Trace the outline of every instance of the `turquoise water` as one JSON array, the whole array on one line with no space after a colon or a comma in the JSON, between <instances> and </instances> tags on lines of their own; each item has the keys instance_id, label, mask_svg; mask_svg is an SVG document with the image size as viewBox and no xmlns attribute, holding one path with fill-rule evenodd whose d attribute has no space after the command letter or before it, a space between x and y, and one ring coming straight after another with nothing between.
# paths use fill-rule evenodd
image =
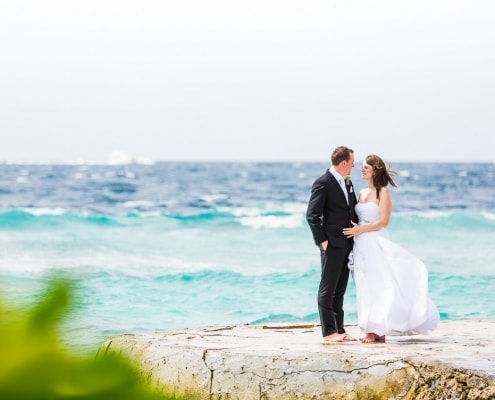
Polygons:
<instances>
[{"instance_id":1,"label":"turquoise water","mask_svg":"<svg viewBox=\"0 0 495 400\"><path fill-rule=\"evenodd\" d=\"M12 302L29 303L44 286L47 278L56 273L63 273L77 281L75 310L64 328L69 340L78 345L95 347L107 336L116 334L174 330L189 327L248 323L253 324L280 322L318 322L316 295L319 279L319 253L313 243L304 215L312 181L325 170L326 165L310 163L162 163L153 165L97 166L40 166L0 165L0 287L5 298ZM493 176L494 164L397 164L399 189L393 189L394 211L389 229L391 237L423 260L428 267L431 296L445 319L495 318L494 295L495 190ZM354 284L350 280L345 307L347 323L356 322ZM363 186L356 167L353 178L357 190Z\"/></svg>"}]
</instances>

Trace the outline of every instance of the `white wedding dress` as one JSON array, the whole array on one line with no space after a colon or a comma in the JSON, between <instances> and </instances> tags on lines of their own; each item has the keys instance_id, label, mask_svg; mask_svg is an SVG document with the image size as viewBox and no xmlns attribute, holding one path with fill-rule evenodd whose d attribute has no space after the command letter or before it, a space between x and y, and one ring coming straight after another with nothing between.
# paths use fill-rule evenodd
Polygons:
<instances>
[{"instance_id":1,"label":"white wedding dress","mask_svg":"<svg viewBox=\"0 0 495 400\"><path fill-rule=\"evenodd\" d=\"M428 272L423 262L400 246L389 240L387 230L383 229L362 234L355 237L353 250L349 265L355 282L358 320L358 325L364 333L374 333L378 335L407 335L422 334L435 329L439 322L439 314L437 308L430 298L428 292ZM357 203L356 210L360 224L366 224L379 219L379 207L375 202Z\"/></svg>"}]
</instances>

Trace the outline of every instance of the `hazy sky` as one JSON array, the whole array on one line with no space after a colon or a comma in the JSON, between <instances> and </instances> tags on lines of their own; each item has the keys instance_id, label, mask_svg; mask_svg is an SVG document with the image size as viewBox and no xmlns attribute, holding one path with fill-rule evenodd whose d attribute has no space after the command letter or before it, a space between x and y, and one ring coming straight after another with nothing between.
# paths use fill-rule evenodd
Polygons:
<instances>
[{"instance_id":1,"label":"hazy sky","mask_svg":"<svg viewBox=\"0 0 495 400\"><path fill-rule=\"evenodd\" d=\"M355 149L358 160L368 153L377 153L391 161L495 161L495 0L417 0L413 1L333 0L163 0L159 1L133 0L0 0L0 161L106 161L109 152L118 148L132 155L157 160L262 160L327 161L332 148L343 143Z\"/></svg>"}]
</instances>

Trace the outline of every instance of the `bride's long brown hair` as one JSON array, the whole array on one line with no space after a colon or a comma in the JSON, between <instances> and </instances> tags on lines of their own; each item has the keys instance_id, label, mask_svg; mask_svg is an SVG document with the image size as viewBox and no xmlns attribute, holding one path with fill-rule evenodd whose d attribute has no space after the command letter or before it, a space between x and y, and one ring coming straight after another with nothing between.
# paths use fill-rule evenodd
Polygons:
<instances>
[{"instance_id":1,"label":"bride's long brown hair","mask_svg":"<svg viewBox=\"0 0 495 400\"><path fill-rule=\"evenodd\" d=\"M390 170L389 166L378 156L374 154L366 156L365 163L372 167L372 183L376 190L376 196L379 200L379 193L381 188L385 187L389 184L397 188L397 186L391 176L397 175L397 172Z\"/></svg>"}]
</instances>

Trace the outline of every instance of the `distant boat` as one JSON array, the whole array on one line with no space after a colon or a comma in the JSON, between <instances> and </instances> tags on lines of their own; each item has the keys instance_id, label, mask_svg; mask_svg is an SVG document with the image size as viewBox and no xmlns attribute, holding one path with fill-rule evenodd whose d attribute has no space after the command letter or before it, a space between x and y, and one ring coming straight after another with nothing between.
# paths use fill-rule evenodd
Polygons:
<instances>
[{"instance_id":1,"label":"distant boat","mask_svg":"<svg viewBox=\"0 0 495 400\"><path fill-rule=\"evenodd\" d=\"M109 153L107 160L107 165L114 165L137 164L142 164L151 165L155 163L151 159L142 157L136 157L122 150L114 150Z\"/></svg>"}]
</instances>

